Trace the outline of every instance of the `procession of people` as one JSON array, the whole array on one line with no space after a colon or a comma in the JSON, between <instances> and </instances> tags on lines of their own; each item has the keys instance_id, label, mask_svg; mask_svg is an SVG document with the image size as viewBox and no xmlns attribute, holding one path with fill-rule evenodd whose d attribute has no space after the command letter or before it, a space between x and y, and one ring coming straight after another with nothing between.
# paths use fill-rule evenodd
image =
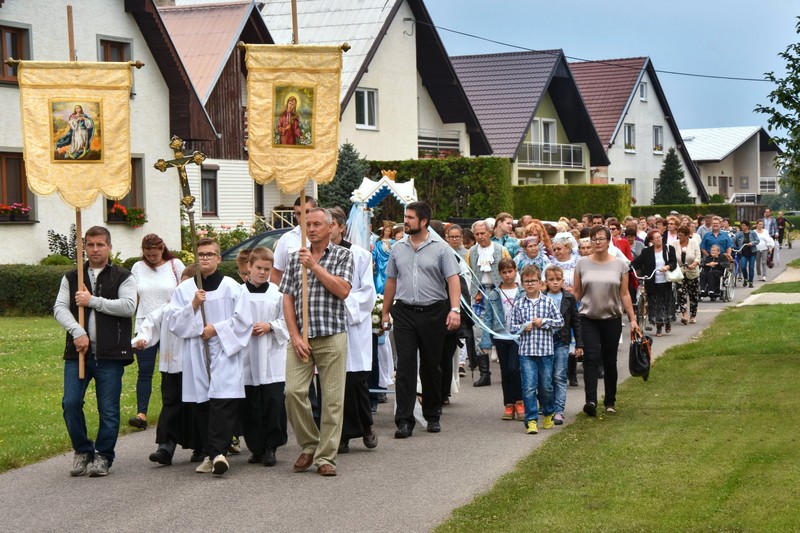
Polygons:
<instances>
[{"instance_id":1,"label":"procession of people","mask_svg":"<svg viewBox=\"0 0 800 533\"><path fill-rule=\"evenodd\" d=\"M196 472L222 475L230 469L229 454L239 452L238 440L242 435L252 463L272 467L279 463L278 449L287 443L290 424L301 452L291 467L298 474L314 466L320 476L337 476L337 454L348 453L352 439L361 439L368 450L379 446L373 422L380 392L377 376L394 376L396 439L409 439L419 423L429 433L446 432L445 409L467 363L481 373L474 387L491 386L491 357L497 355L502 389L497 394L503 420L522 422L527 435L562 424L568 388L578 386L577 371L582 364L586 415L596 417L600 400L607 415L617 414L617 356L625 318L632 333L655 325L658 336L670 333L680 311L682 325L694 324L701 297L719 295L722 271L737 260L746 284L764 280L779 228L768 210L763 219L736 224L717 216L628 217L623 220L594 213L549 224L524 214L516 222L508 212L475 221L469 229L435 220L429 204L418 200L406 205L402 225L383 220L368 250L346 242L345 214L339 207L319 208L314 198L298 199L294 210L299 224L301 205L306 209L306 243L297 228L283 235L274 250L254 248L237 257L242 284L221 274L219 243L205 237L198 242L197 263L183 267L159 236L151 233L142 240L142 259L130 272L111 263L112 239L107 228L96 226L87 229L83 287L77 284L77 269L64 276L54 307L55 318L66 331L63 414L74 451L71 476L105 477L113 463L120 421L122 378L126 366L138 360L137 412L128 424L146 431L151 378L158 353L162 404L151 462L170 467L178 447L191 450ZM101 425L94 440L87 433L83 404L90 380L94 380ZM639 324L635 315L638 279L643 277L650 324ZM85 354L86 377L79 377L78 354ZM86 312L86 326L78 323L79 308ZM598 381L603 379L604 397L598 398ZM476 237L469 247L463 243L467 234ZM198 288L194 275L198 268L202 285Z\"/></svg>"}]
</instances>

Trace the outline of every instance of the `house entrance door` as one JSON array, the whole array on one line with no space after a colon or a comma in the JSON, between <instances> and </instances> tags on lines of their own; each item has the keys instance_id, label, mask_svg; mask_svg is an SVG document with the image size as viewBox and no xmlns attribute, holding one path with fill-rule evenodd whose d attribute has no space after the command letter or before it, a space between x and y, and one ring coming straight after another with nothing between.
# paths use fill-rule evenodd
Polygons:
<instances>
[{"instance_id":1,"label":"house entrance door","mask_svg":"<svg viewBox=\"0 0 800 533\"><path fill-rule=\"evenodd\" d=\"M719 193L725 198L729 197L728 191L728 187L729 179L727 176L720 176L718 184L719 184Z\"/></svg>"}]
</instances>

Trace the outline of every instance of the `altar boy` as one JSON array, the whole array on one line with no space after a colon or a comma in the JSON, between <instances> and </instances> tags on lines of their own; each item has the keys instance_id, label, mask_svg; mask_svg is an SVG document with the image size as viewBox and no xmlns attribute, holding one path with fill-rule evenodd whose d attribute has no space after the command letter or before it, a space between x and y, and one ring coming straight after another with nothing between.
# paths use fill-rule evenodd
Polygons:
<instances>
[{"instance_id":1,"label":"altar boy","mask_svg":"<svg viewBox=\"0 0 800 533\"><path fill-rule=\"evenodd\" d=\"M204 238L199 240L197 257L202 279L202 288L198 288L193 279L182 282L172 295L169 328L177 336L184 339L183 380L183 402L193 403L205 456L204 461L195 470L199 473L225 474L229 467L226 457L239 406L237 401L245 396L244 391L241 356L251 337L253 326L246 291L231 278L223 276L217 269L221 259L218 243L214 239ZM204 302L205 324L203 322L200 307ZM206 368L206 352L210 358L210 366Z\"/></svg>"}]
</instances>

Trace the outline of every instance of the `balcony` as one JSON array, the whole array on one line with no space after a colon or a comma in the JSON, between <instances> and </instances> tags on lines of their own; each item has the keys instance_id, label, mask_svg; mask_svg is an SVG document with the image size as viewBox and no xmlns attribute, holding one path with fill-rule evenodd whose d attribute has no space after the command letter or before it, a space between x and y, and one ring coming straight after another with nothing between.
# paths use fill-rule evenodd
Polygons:
<instances>
[{"instance_id":1,"label":"balcony","mask_svg":"<svg viewBox=\"0 0 800 533\"><path fill-rule=\"evenodd\" d=\"M584 168L583 146L576 144L534 143L524 142L521 146L517 156L517 163L521 167L577 168Z\"/></svg>"},{"instance_id":2,"label":"balcony","mask_svg":"<svg viewBox=\"0 0 800 533\"><path fill-rule=\"evenodd\" d=\"M423 159L442 158L460 155L461 145L459 130L437 130L420 128L418 131L418 158Z\"/></svg>"}]
</instances>

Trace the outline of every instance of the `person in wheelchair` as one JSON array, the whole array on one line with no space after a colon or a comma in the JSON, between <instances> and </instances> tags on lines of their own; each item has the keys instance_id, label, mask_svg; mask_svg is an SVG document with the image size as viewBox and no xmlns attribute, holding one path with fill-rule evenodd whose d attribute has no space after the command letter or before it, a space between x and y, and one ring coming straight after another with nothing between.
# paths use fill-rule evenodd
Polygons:
<instances>
[{"instance_id":1,"label":"person in wheelchair","mask_svg":"<svg viewBox=\"0 0 800 533\"><path fill-rule=\"evenodd\" d=\"M730 263L726 257L721 254L721 250L719 246L715 244L710 248L710 254L704 257L701 262L700 285L700 297L709 296L711 301L715 301L721 294L721 281L725 270L729 267Z\"/></svg>"}]
</instances>

